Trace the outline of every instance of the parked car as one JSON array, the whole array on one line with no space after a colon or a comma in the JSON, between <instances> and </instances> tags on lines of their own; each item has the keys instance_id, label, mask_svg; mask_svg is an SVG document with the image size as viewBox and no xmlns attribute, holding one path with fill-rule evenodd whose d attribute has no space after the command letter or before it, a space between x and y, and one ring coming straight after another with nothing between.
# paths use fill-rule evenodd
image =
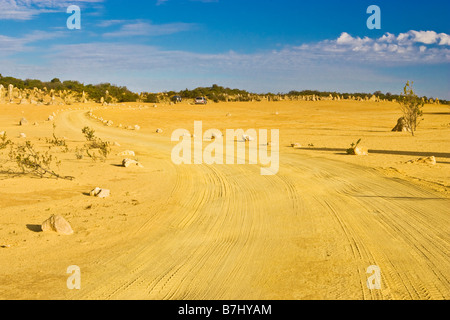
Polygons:
<instances>
[{"instance_id":1,"label":"parked car","mask_svg":"<svg viewBox=\"0 0 450 320\"><path fill-rule=\"evenodd\" d=\"M172 102L177 103L178 103L182 101L182 97L178 95L176 95L171 98Z\"/></svg>"},{"instance_id":2,"label":"parked car","mask_svg":"<svg viewBox=\"0 0 450 320\"><path fill-rule=\"evenodd\" d=\"M203 97L197 97L195 100L195 104L207 104L207 99Z\"/></svg>"}]
</instances>

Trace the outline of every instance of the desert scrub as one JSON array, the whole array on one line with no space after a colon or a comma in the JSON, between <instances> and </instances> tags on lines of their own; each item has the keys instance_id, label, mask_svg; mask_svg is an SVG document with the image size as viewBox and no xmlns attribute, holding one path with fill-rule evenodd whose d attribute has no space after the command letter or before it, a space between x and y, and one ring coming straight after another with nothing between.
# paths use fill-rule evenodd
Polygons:
<instances>
[{"instance_id":1,"label":"desert scrub","mask_svg":"<svg viewBox=\"0 0 450 320\"><path fill-rule=\"evenodd\" d=\"M84 134L87 141L94 141L96 139L95 134L95 130L89 127L85 127L82 129L82 133Z\"/></svg>"},{"instance_id":2,"label":"desert scrub","mask_svg":"<svg viewBox=\"0 0 450 320\"><path fill-rule=\"evenodd\" d=\"M56 146L65 147L67 148L67 144L64 138L58 138L55 133L56 126L54 122L53 125L53 130L52 139L46 138L46 142L52 145Z\"/></svg>"},{"instance_id":3,"label":"desert scrub","mask_svg":"<svg viewBox=\"0 0 450 320\"><path fill-rule=\"evenodd\" d=\"M19 145L11 144L11 148L9 154L9 160L15 163L21 171L22 174L28 174L43 178L49 178L49 177L73 180L75 177L67 176L63 176L56 172L53 168L55 166L59 169L61 162L57 158L50 154L48 150L44 152L36 150L32 143L30 141L26 141L23 145Z\"/></svg>"},{"instance_id":4,"label":"desert scrub","mask_svg":"<svg viewBox=\"0 0 450 320\"><path fill-rule=\"evenodd\" d=\"M418 97L415 93L413 89L413 82L407 81L400 99L399 102L401 111L402 111L406 126L414 137L417 127L423 118L423 111L424 101Z\"/></svg>"},{"instance_id":5,"label":"desert scrub","mask_svg":"<svg viewBox=\"0 0 450 320\"><path fill-rule=\"evenodd\" d=\"M8 145L12 144L12 141L8 139L7 140L7 136L5 132L0 136L0 150L3 149L5 149Z\"/></svg>"},{"instance_id":6,"label":"desert scrub","mask_svg":"<svg viewBox=\"0 0 450 320\"><path fill-rule=\"evenodd\" d=\"M95 130L89 127L83 127L82 132L85 136L87 142L84 146L84 149L87 155L94 161L100 159L104 161L106 160L111 151L110 142L101 140L101 139L95 136ZM80 157L76 154L77 158Z\"/></svg>"}]
</instances>

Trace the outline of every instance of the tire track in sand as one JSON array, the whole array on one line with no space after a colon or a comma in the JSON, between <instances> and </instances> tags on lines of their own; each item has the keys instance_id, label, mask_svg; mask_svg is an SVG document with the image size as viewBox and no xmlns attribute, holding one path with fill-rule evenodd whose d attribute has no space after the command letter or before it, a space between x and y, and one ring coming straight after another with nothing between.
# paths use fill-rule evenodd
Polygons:
<instances>
[{"instance_id":1,"label":"tire track in sand","mask_svg":"<svg viewBox=\"0 0 450 320\"><path fill-rule=\"evenodd\" d=\"M98 275L103 281L95 281L79 296L88 298L209 299L229 299L290 298L294 297L370 299L440 299L450 297L449 272L449 200L433 192L421 189L414 184L385 177L365 168L335 161L293 154L281 154L279 175L273 176L260 176L258 166L241 165L221 166L194 165L174 166L170 160L171 143L158 136L120 130L92 124L79 112L69 112L59 115L68 132L78 130L83 124L90 123L100 133L131 145L144 146L167 163L168 179L174 182L171 193L156 204L161 213L144 222L138 232L136 245L108 260L113 267L110 272ZM382 272L382 290L368 290L365 282L369 275L364 272L372 264L378 265ZM155 224L162 227L162 231L155 231Z\"/></svg>"}]
</instances>

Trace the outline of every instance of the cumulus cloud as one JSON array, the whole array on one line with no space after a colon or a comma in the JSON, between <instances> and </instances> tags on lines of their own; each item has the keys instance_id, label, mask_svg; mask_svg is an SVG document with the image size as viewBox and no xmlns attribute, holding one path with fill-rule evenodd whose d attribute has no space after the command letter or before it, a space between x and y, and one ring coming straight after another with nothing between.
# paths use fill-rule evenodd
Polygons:
<instances>
[{"instance_id":1,"label":"cumulus cloud","mask_svg":"<svg viewBox=\"0 0 450 320\"><path fill-rule=\"evenodd\" d=\"M433 31L419 31L412 30L396 35L391 33L387 33L378 38L361 37L354 37L344 31L336 40L327 40L315 43L305 46L295 47L296 50L302 51L306 54L310 54L314 52L320 55L322 52L333 52L335 56L329 58L344 61L350 61L356 63L360 62L369 63L400 64L445 63L450 62L450 36L444 33L437 33Z\"/></svg>"}]
</instances>

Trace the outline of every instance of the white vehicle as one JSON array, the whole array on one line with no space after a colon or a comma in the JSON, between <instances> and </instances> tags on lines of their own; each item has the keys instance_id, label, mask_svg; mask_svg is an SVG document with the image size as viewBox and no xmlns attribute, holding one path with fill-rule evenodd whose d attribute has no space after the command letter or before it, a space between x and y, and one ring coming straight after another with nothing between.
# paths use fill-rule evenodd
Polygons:
<instances>
[{"instance_id":1,"label":"white vehicle","mask_svg":"<svg viewBox=\"0 0 450 320\"><path fill-rule=\"evenodd\" d=\"M197 97L195 100L195 104L207 104L207 99L203 97Z\"/></svg>"}]
</instances>

